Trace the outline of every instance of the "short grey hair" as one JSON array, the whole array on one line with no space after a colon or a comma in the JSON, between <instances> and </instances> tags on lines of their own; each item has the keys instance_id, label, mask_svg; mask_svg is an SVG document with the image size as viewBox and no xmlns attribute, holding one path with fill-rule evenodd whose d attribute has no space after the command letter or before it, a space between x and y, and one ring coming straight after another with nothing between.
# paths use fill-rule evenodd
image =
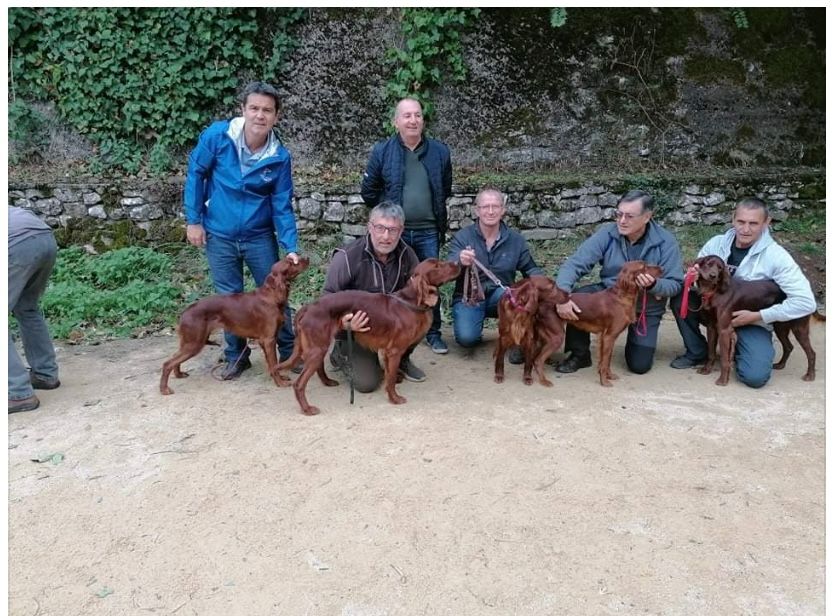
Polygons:
<instances>
[{"instance_id":1,"label":"short grey hair","mask_svg":"<svg viewBox=\"0 0 835 616\"><path fill-rule=\"evenodd\" d=\"M654 198L646 191L638 189L634 189L627 192L618 200L617 205L619 205L624 202L640 201L642 209L642 213L654 210Z\"/></svg>"},{"instance_id":2,"label":"short grey hair","mask_svg":"<svg viewBox=\"0 0 835 616\"><path fill-rule=\"evenodd\" d=\"M239 96L239 100L242 106L246 105L249 96L253 94L268 96L274 99L276 110L280 110L280 98L277 89L273 86L265 82L259 81L253 81L246 85Z\"/></svg>"},{"instance_id":3,"label":"short grey hair","mask_svg":"<svg viewBox=\"0 0 835 616\"><path fill-rule=\"evenodd\" d=\"M483 195L490 193L495 194L499 196L502 202L502 206L505 207L508 199L508 195L497 188L493 186L486 186L480 190L477 194L475 198L474 205L478 205Z\"/></svg>"},{"instance_id":4,"label":"short grey hair","mask_svg":"<svg viewBox=\"0 0 835 616\"><path fill-rule=\"evenodd\" d=\"M753 209L760 209L764 214L766 219L768 219L770 214L766 202L756 197L748 197L741 200L736 206L735 210L740 208L752 210Z\"/></svg>"},{"instance_id":5,"label":"short grey hair","mask_svg":"<svg viewBox=\"0 0 835 616\"><path fill-rule=\"evenodd\" d=\"M407 101L412 101L416 103L420 106L421 112L423 114L423 105L421 101L416 98L412 97L406 97L399 100L395 105L392 114L392 120L396 119L399 107L402 102Z\"/></svg>"},{"instance_id":6,"label":"short grey hair","mask_svg":"<svg viewBox=\"0 0 835 616\"><path fill-rule=\"evenodd\" d=\"M396 219L402 227L405 221L405 215L401 206L391 201L384 201L373 207L369 215L369 222L378 218L389 218Z\"/></svg>"}]
</instances>

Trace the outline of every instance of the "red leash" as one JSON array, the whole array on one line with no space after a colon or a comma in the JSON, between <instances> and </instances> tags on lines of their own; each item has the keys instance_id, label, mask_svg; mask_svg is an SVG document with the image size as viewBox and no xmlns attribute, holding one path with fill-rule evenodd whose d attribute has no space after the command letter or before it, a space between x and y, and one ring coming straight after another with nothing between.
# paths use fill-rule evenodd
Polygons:
<instances>
[{"instance_id":1,"label":"red leash","mask_svg":"<svg viewBox=\"0 0 835 616\"><path fill-rule=\"evenodd\" d=\"M687 270L684 280L683 287L683 293L682 302L680 307L679 316L686 319L689 306L689 291L698 277L698 271L692 267Z\"/></svg>"}]
</instances>

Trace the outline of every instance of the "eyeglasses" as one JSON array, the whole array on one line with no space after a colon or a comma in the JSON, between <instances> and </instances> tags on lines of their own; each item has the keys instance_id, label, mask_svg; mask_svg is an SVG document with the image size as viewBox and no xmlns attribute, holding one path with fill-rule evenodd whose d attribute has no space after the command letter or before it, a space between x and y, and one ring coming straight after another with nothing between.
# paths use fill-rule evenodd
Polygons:
<instances>
[{"instance_id":1,"label":"eyeglasses","mask_svg":"<svg viewBox=\"0 0 835 616\"><path fill-rule=\"evenodd\" d=\"M616 210L614 213L614 218L617 220L624 219L627 223L643 215L645 213L637 214L632 214Z\"/></svg>"},{"instance_id":2,"label":"eyeglasses","mask_svg":"<svg viewBox=\"0 0 835 616\"><path fill-rule=\"evenodd\" d=\"M395 235L401 232L401 226L388 226L374 223L370 225L373 231L378 234L382 235L387 232L390 235Z\"/></svg>"}]
</instances>

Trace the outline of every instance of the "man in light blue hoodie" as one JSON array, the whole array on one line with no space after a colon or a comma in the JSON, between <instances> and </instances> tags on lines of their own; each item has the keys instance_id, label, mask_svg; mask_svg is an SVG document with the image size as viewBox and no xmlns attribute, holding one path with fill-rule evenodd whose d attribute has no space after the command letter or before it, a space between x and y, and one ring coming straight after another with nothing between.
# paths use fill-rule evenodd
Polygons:
<instances>
[{"instance_id":1,"label":"man in light blue hoodie","mask_svg":"<svg viewBox=\"0 0 835 616\"><path fill-rule=\"evenodd\" d=\"M213 123L203 132L190 156L184 194L188 242L197 247L204 246L215 289L220 295L244 291L243 263L247 265L257 285L261 286L271 267L279 258L277 240L291 259L297 262L297 229L292 207L293 188L290 156L274 130L279 110L279 96L274 86L261 82L252 82L241 94L242 116ZM226 365L221 375L224 380L234 379L251 366L246 340L227 333L225 351ZM285 359L292 354L294 339L291 314L288 306L285 321L277 336L280 358Z\"/></svg>"},{"instance_id":2,"label":"man in light blue hoodie","mask_svg":"<svg viewBox=\"0 0 835 616\"><path fill-rule=\"evenodd\" d=\"M766 203L757 198L745 198L737 204L733 218L733 227L723 234L712 237L701 249L698 256L717 255L727 263L733 276L742 280L772 279L787 296L783 302L759 311L742 310L734 312L733 324L737 335L735 362L738 380L751 387L758 388L766 384L771 375L774 353L771 323L791 320L810 314L816 310L817 305L808 280L790 254L773 239L769 230L771 220ZM671 303L686 350L670 364L674 368L689 368L704 363L707 355L707 343L700 330L696 311L701 302L696 291L689 288L688 302L692 309L684 319L678 316L684 293L673 299Z\"/></svg>"}]
</instances>

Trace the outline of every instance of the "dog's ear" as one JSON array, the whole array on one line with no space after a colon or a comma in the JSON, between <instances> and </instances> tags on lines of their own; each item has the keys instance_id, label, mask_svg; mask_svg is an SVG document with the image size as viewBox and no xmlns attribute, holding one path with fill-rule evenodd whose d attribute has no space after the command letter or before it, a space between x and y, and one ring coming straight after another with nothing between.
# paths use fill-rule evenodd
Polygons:
<instances>
[{"instance_id":1,"label":"dog's ear","mask_svg":"<svg viewBox=\"0 0 835 616\"><path fill-rule=\"evenodd\" d=\"M724 262L717 258L719 262L717 265L719 266L719 273L717 281L717 292L721 293L725 292L728 288L730 284L730 274L727 266Z\"/></svg>"},{"instance_id":2,"label":"dog's ear","mask_svg":"<svg viewBox=\"0 0 835 616\"><path fill-rule=\"evenodd\" d=\"M437 301L437 291L427 280L426 276L413 273L412 278L416 292L416 303L420 306L434 306ZM436 296L433 303L432 293L434 292Z\"/></svg>"},{"instance_id":3,"label":"dog's ear","mask_svg":"<svg viewBox=\"0 0 835 616\"><path fill-rule=\"evenodd\" d=\"M429 307L433 307L438 304L440 298L438 290L434 287L430 285L427 285L427 291L424 297L423 305Z\"/></svg>"}]
</instances>

